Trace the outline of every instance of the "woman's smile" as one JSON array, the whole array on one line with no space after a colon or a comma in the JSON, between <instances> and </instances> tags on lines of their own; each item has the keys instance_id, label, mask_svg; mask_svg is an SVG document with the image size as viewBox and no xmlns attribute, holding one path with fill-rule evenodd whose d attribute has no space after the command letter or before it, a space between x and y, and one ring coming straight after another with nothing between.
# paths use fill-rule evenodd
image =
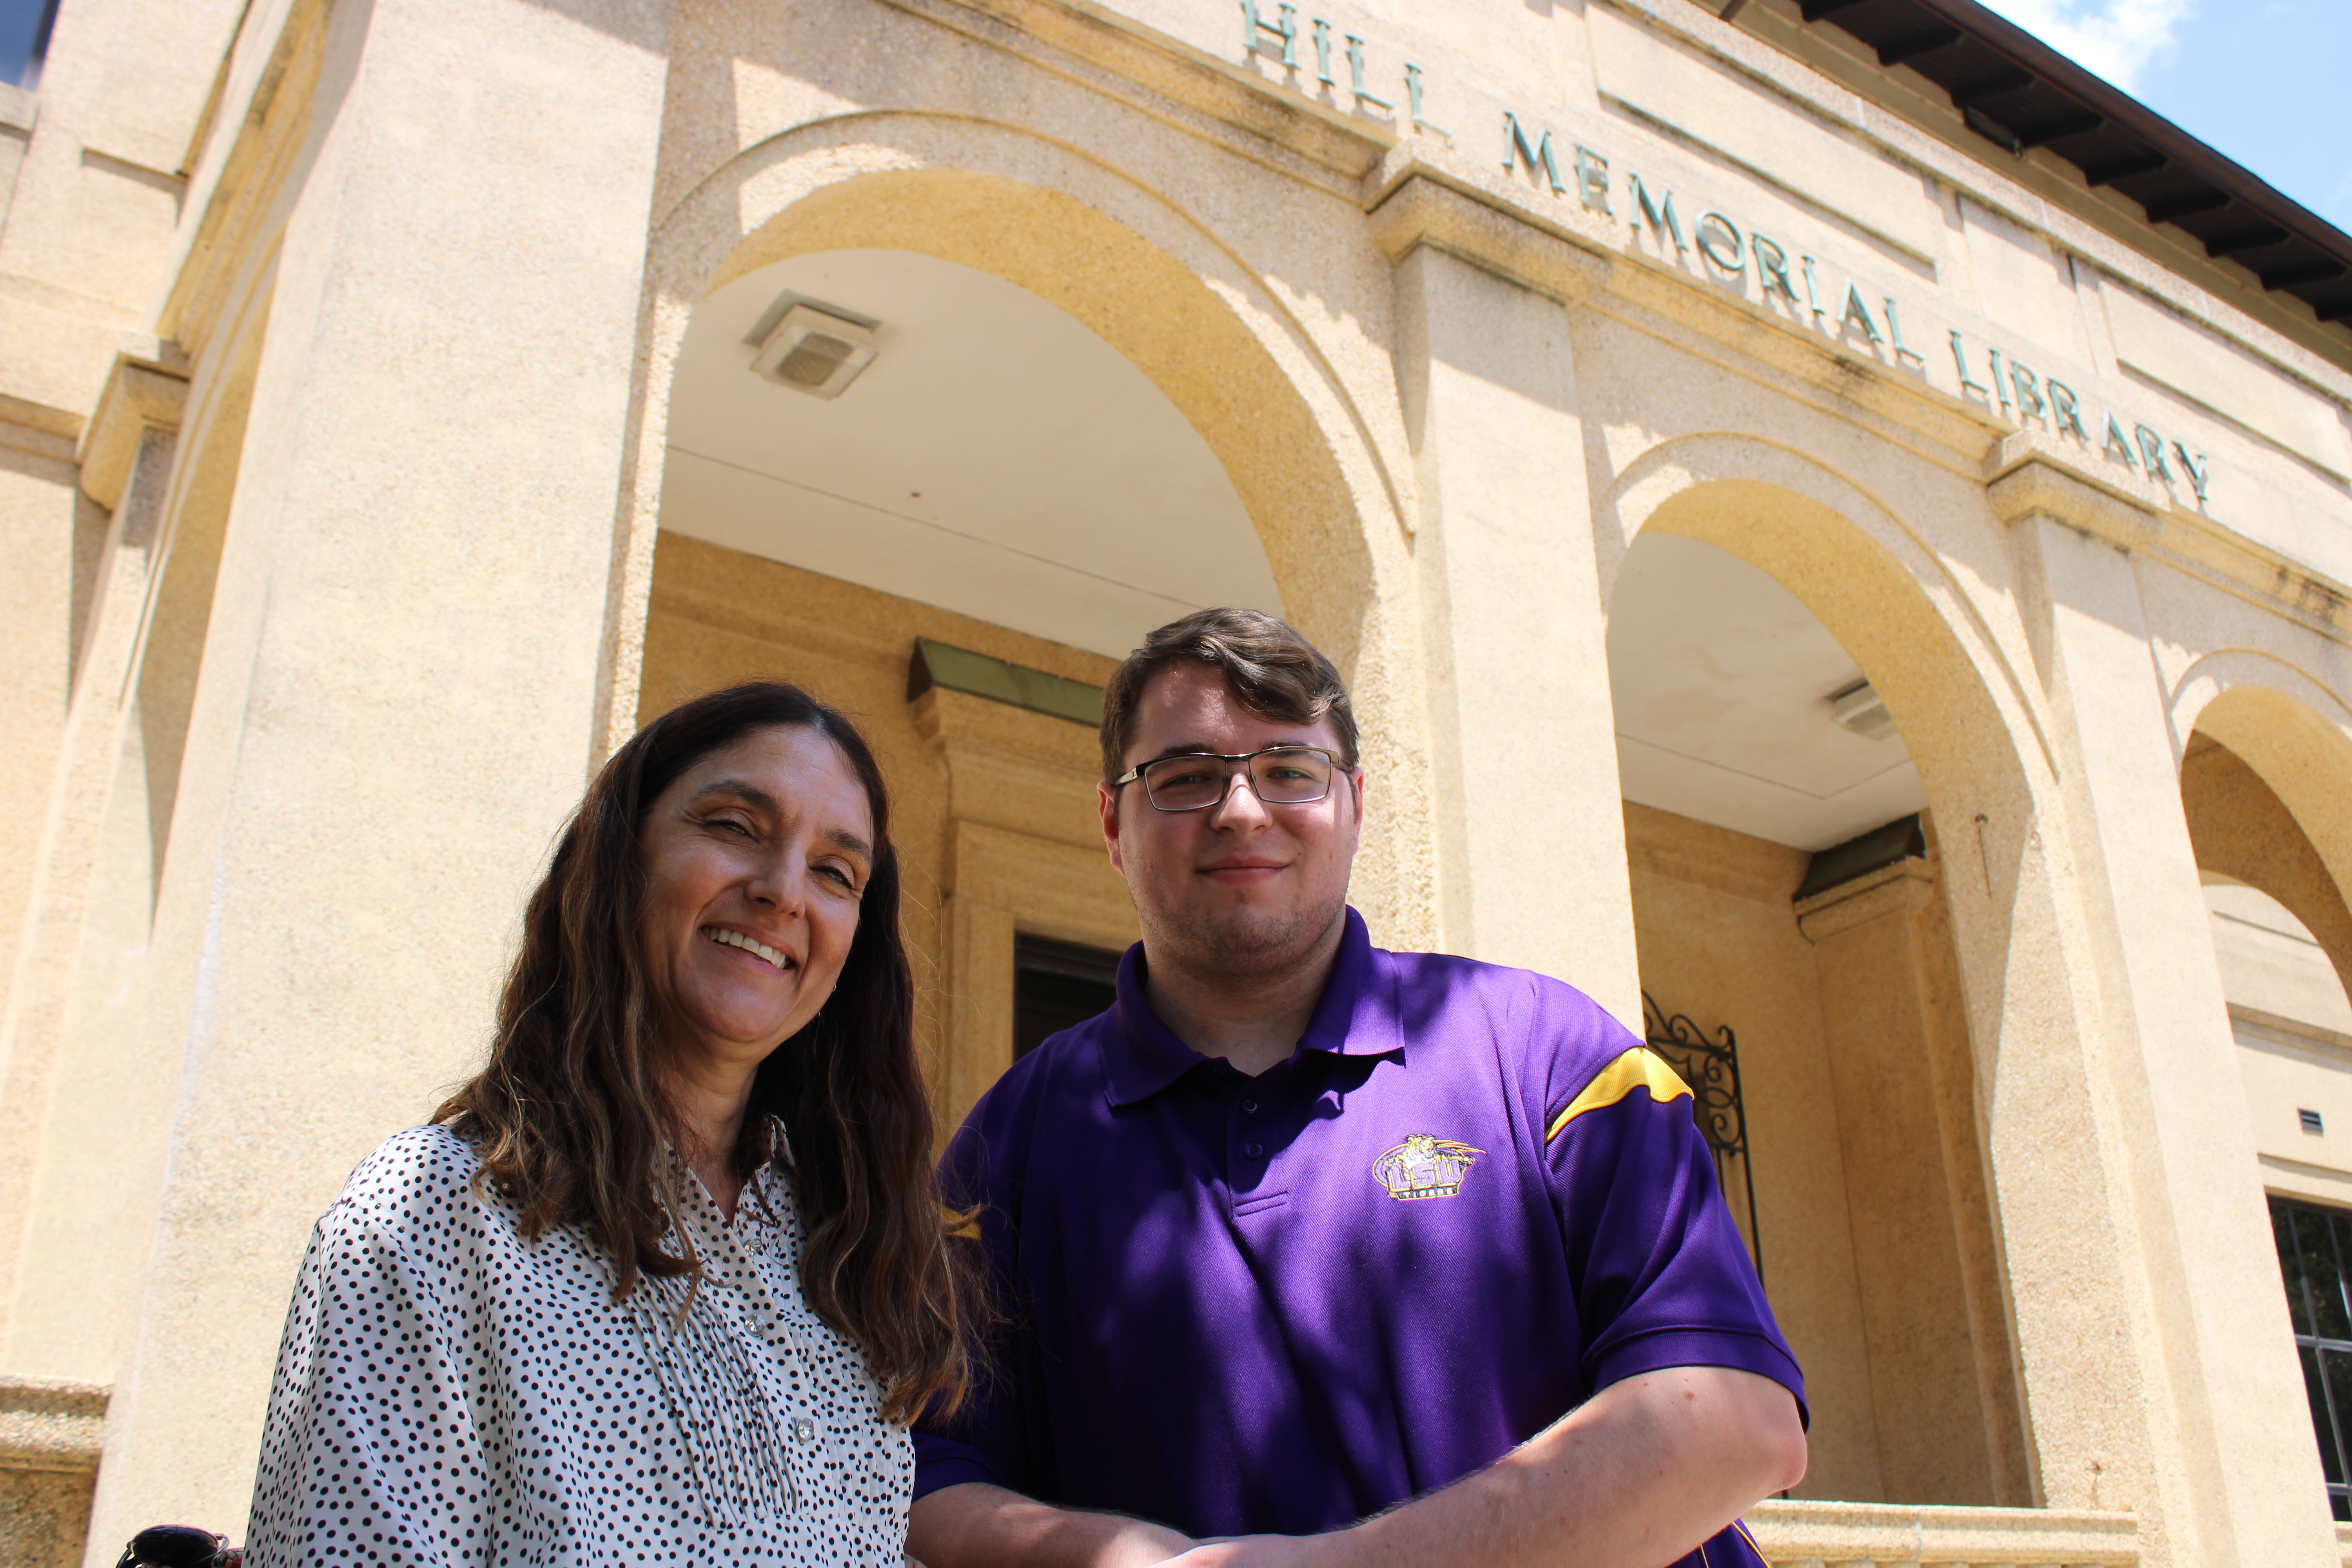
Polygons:
<instances>
[{"instance_id":1,"label":"woman's smile","mask_svg":"<svg viewBox=\"0 0 2352 1568\"><path fill-rule=\"evenodd\" d=\"M715 943L730 947L759 960L777 971L790 971L799 966L790 955L746 932L721 926L704 926L700 933Z\"/></svg>"}]
</instances>

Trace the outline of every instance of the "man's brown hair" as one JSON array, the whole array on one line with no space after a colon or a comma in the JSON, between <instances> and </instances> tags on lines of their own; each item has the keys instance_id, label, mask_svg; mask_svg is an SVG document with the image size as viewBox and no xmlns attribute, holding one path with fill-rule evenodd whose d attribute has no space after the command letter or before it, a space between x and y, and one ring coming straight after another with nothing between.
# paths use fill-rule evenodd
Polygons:
<instances>
[{"instance_id":1,"label":"man's brown hair","mask_svg":"<svg viewBox=\"0 0 2352 1568\"><path fill-rule=\"evenodd\" d=\"M1227 607L1201 610L1153 631L1114 672L1104 689L1100 742L1105 782L1115 780L1127 770L1121 762L1133 733L1137 706L1151 678L1171 666L1188 662L1215 670L1244 709L1261 719L1306 726L1328 716L1338 737L1340 766L1352 770L1358 763L1359 732L1345 687L1334 665L1287 623L1259 611Z\"/></svg>"}]
</instances>

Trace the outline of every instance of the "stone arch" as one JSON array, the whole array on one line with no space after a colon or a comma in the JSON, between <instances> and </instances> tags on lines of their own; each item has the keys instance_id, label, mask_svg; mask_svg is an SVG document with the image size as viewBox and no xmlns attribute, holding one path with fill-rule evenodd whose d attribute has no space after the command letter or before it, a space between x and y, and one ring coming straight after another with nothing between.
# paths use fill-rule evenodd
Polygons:
<instances>
[{"instance_id":1,"label":"stone arch","mask_svg":"<svg viewBox=\"0 0 2352 1568\"><path fill-rule=\"evenodd\" d=\"M2095 1152L2104 1136L2099 1095L2085 1066L2098 1010L2073 892L2062 795L2042 703L2015 629L1991 626L1928 541L1891 506L1811 456L1754 435L1712 432L1667 441L1629 464L1599 503L1605 593L1612 595L1622 552L1650 528L1713 543L1768 573L1826 626L1880 692L1917 765L1941 840L1944 890L1972 1067L1968 1132L1945 1123L1948 1160L1956 1134L1978 1142L1977 1175L1952 1163L1954 1205L1990 1233L1990 1276L1971 1273L1972 1319L1981 1329L1979 1385L1993 1453L2012 1455L2019 1498L2053 1503L2075 1493L2091 1463L2068 1393L2032 1385L2021 1370L2057 1353L2081 1357L2091 1315L2102 1344L2125 1345L2128 1310L2120 1296L2093 1305L2079 1290L2084 1247L2107 1254L2113 1279L2129 1267L2118 1237L2050 1221L2047 1181L2090 1194L2107 1182ZM2063 1151L2064 1174L2053 1171L2051 1150Z\"/></svg>"},{"instance_id":2,"label":"stone arch","mask_svg":"<svg viewBox=\"0 0 2352 1568\"><path fill-rule=\"evenodd\" d=\"M2310 931L2352 994L2352 909L2344 890L2352 887L2352 709L2316 678L2272 655L2232 648L2210 654L2191 666L2177 685L2171 706L2174 733L2181 739L2180 773L2183 806L2200 868L2250 884L2279 900Z\"/></svg>"},{"instance_id":3,"label":"stone arch","mask_svg":"<svg viewBox=\"0 0 2352 1568\"><path fill-rule=\"evenodd\" d=\"M2041 709L1974 605L1952 580L1934 551L1896 512L1849 479L1802 453L1756 437L1720 434L1682 437L1653 449L1629 467L1601 501L1602 537L1623 543L1604 568L1603 597L1613 591L1616 564L1642 531L1652 528L1714 543L1765 571L1811 609L1869 675L1913 752L1937 816L1949 830L1982 817L1988 831L1973 908L1979 916L2004 897L1991 857L2019 852L2042 792L2055 772Z\"/></svg>"},{"instance_id":4,"label":"stone arch","mask_svg":"<svg viewBox=\"0 0 2352 1568\"><path fill-rule=\"evenodd\" d=\"M689 191L654 227L649 256L631 470L626 479L613 629L608 745L630 730L660 485L670 379L695 303L738 277L792 256L851 248L904 249L985 271L1029 290L1078 320L1126 356L1171 400L1222 462L1255 527L1288 614L1348 673L1367 737L1367 764L1383 778L1388 832L1367 841L1359 873L1360 901L1385 937L1411 944L1433 939L1433 915L1420 896L1432 857L1404 499L1367 425L1306 322L1216 235L1175 201L1093 157L1019 129L960 117L880 111L803 124L740 153Z\"/></svg>"},{"instance_id":5,"label":"stone arch","mask_svg":"<svg viewBox=\"0 0 2352 1568\"><path fill-rule=\"evenodd\" d=\"M1622 553L1647 528L1717 544L1766 572L1809 608L1862 668L1893 715L1916 765L1950 865L1948 890L1974 1046L1990 1103L1997 1102L2008 1043L2074 1036L2096 1006L2059 957L2071 933L2064 892L2053 879L2067 875L2063 834L2045 827L2063 812L2042 710L1991 629L1925 540L1891 508L1816 458L1769 440L1741 434L1706 434L1670 440L1629 465L1598 504L1597 532L1618 550L1604 564L1603 599L1612 595Z\"/></svg>"}]
</instances>

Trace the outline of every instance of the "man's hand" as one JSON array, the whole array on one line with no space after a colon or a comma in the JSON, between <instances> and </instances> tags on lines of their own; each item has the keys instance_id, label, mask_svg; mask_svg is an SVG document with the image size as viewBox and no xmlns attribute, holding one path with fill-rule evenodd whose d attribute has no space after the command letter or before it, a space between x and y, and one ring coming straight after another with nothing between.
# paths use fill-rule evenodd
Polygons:
<instances>
[{"instance_id":1,"label":"man's hand","mask_svg":"<svg viewBox=\"0 0 2352 1568\"><path fill-rule=\"evenodd\" d=\"M999 1488L977 1482L942 1488L914 1503L907 1552L934 1568L1148 1568L1190 1551L1193 1540L1168 1528L1123 1515L1058 1509Z\"/></svg>"},{"instance_id":2,"label":"man's hand","mask_svg":"<svg viewBox=\"0 0 2352 1568\"><path fill-rule=\"evenodd\" d=\"M1525 1568L1573 1563L1577 1568L1661 1568L1687 1555L1759 1499L1795 1485L1805 1472L1806 1445L1794 1400L1780 1384L1726 1367L1680 1367L1636 1376L1613 1384L1498 1461L1444 1489L1340 1531L1308 1537L1250 1536L1197 1543L1164 1528L1117 1515L1069 1512L977 1483L943 1489L917 1503L908 1550L937 1568L987 1568L1032 1563L1050 1568L1415 1568L1441 1558L1452 1568Z\"/></svg>"},{"instance_id":3,"label":"man's hand","mask_svg":"<svg viewBox=\"0 0 2352 1568\"><path fill-rule=\"evenodd\" d=\"M1727 1368L1688 1367L1664 1370L1617 1383L1495 1464L1436 1492L1334 1533L1310 1537L1251 1536L1202 1544L1171 1560L1164 1568L1408 1568L1442 1558L1452 1568L1523 1568L1573 1563L1577 1568L1662 1568L1685 1557L1759 1499L1797 1484L1805 1468L1805 1441L1793 1397L1771 1380Z\"/></svg>"},{"instance_id":4,"label":"man's hand","mask_svg":"<svg viewBox=\"0 0 2352 1568\"><path fill-rule=\"evenodd\" d=\"M1308 1568L1309 1564L1343 1563L1351 1531L1305 1538L1266 1535L1224 1538L1202 1543L1160 1564L1158 1568Z\"/></svg>"}]
</instances>

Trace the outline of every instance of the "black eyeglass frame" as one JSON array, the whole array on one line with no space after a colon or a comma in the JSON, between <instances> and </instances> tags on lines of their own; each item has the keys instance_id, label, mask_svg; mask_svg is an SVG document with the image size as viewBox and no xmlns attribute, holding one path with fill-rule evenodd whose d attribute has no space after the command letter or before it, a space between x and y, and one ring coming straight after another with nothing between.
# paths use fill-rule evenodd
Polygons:
<instances>
[{"instance_id":1,"label":"black eyeglass frame","mask_svg":"<svg viewBox=\"0 0 2352 1568\"><path fill-rule=\"evenodd\" d=\"M1114 791L1131 783L1143 782L1148 801L1156 811L1176 814L1209 809L1230 798L1231 784L1236 770L1245 779L1254 796L1267 806L1313 805L1330 797L1330 781L1327 778L1322 793L1307 799L1290 801L1267 801L1260 791L1251 763L1263 756L1305 753L1322 756L1330 766L1333 778L1352 771L1342 765L1339 754L1324 747L1284 743L1244 753L1177 752L1149 759L1108 784ZM1216 761L1226 765L1221 788L1214 798L1192 806L1163 806L1153 795L1145 772L1165 763Z\"/></svg>"}]
</instances>

